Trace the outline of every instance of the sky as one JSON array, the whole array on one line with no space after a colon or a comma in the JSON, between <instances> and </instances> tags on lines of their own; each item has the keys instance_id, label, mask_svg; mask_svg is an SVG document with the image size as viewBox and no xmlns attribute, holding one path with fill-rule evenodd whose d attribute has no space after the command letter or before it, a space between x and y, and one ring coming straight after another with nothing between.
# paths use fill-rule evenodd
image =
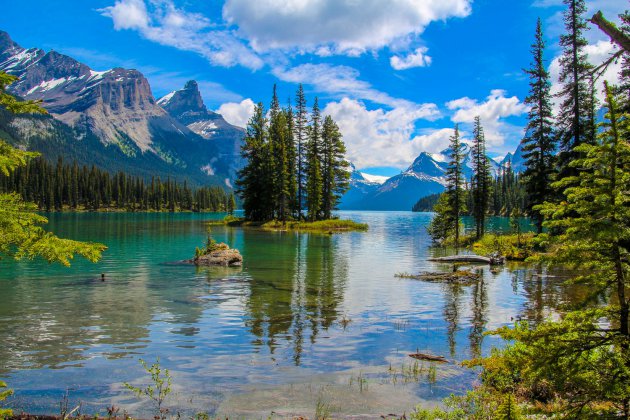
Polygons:
<instances>
[{"instance_id":1,"label":"sky","mask_svg":"<svg viewBox=\"0 0 630 420\"><path fill-rule=\"evenodd\" d=\"M465 139L471 137L473 117L479 115L485 130L489 155L497 159L516 149L526 124L528 81L522 70L530 65L530 49L537 19L541 17L547 45L546 60L555 79L559 71L559 37L563 30L561 0L95 0L1 0L0 30L6 30L21 47L51 49L71 56L99 71L115 67L133 68L141 71L149 80L156 99L183 86L187 80L197 80L206 105L236 125L245 126L256 102L269 104L274 82L284 105L294 100L298 84L303 83L309 107L317 96L320 108L338 122L348 149L347 155L357 168L376 175L394 175L407 168L421 152L438 153L447 147L454 124L458 123ZM587 32L589 59L597 65L616 49L603 33L594 27ZM588 16L600 9L612 21L630 4L627 0L587 0ZM614 64L604 77L614 82L619 66Z\"/></svg>"}]
</instances>

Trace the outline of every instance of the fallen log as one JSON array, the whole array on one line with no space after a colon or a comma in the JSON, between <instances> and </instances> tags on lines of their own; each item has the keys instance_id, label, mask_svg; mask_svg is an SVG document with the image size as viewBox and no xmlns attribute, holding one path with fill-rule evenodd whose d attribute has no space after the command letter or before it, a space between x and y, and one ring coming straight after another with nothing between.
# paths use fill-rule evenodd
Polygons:
<instances>
[{"instance_id":1,"label":"fallen log","mask_svg":"<svg viewBox=\"0 0 630 420\"><path fill-rule=\"evenodd\" d=\"M409 354L409 357L419 360L423 360L432 361L443 363L448 363L448 361L445 357L441 356L436 356L428 354L418 352L416 353Z\"/></svg>"},{"instance_id":2,"label":"fallen log","mask_svg":"<svg viewBox=\"0 0 630 420\"><path fill-rule=\"evenodd\" d=\"M433 272L424 272L419 274L399 273L394 276L401 278L420 280L431 282L435 282L454 283L464 285L470 285L476 283L480 278L480 274L478 273L465 270L458 270L449 273Z\"/></svg>"},{"instance_id":3,"label":"fallen log","mask_svg":"<svg viewBox=\"0 0 630 420\"><path fill-rule=\"evenodd\" d=\"M499 265L504 263L504 257L497 255L495 255L488 257L476 255L455 255L453 256L439 257L429 258L428 261L443 262L451 263L455 262L476 263L480 263L494 265Z\"/></svg>"}]
</instances>

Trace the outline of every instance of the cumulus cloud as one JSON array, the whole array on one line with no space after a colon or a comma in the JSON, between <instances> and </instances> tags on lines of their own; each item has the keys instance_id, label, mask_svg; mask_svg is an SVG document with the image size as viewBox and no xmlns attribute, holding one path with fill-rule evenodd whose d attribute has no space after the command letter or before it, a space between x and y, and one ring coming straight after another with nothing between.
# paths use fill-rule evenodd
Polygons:
<instances>
[{"instance_id":1,"label":"cumulus cloud","mask_svg":"<svg viewBox=\"0 0 630 420\"><path fill-rule=\"evenodd\" d=\"M415 122L425 118L425 113L422 109L401 107L390 110L378 109L368 110L363 102L346 97L336 102L329 102L324 109L323 113L332 117L338 124L347 147L347 157L359 168L367 168L377 166L391 166L403 169L422 151L437 152L444 149L448 144L448 138L452 133L452 129L427 130L419 135L415 135Z\"/></svg>"},{"instance_id":2,"label":"cumulus cloud","mask_svg":"<svg viewBox=\"0 0 630 420\"><path fill-rule=\"evenodd\" d=\"M451 118L452 122L469 124L473 122L475 117L479 115L483 127L487 144L490 149L494 148L498 148L503 145L506 138L513 136L520 135L523 128L514 126L501 120L508 117L521 115L527 111L527 106L519 100L516 96L506 97L506 93L504 90L496 89L491 91L490 95L482 102L466 97L461 98L447 102L447 107L454 112Z\"/></svg>"},{"instance_id":3,"label":"cumulus cloud","mask_svg":"<svg viewBox=\"0 0 630 420\"><path fill-rule=\"evenodd\" d=\"M227 0L223 8L223 16L226 21L237 26L240 34L248 39L255 51L266 51L272 49L293 49L304 52L357 55L369 50L376 50L401 41L407 42L422 33L427 25L434 21L443 20L454 17L465 17L471 13L470 0L389 0L385 3L381 0L258 0L254 2L247 0Z\"/></svg>"},{"instance_id":4,"label":"cumulus cloud","mask_svg":"<svg viewBox=\"0 0 630 420\"><path fill-rule=\"evenodd\" d=\"M327 64L303 64L287 69L277 68L273 70L273 74L281 80L293 83L301 83L313 86L315 90L335 96L339 98L347 97L364 100L397 108L411 108L420 109L426 119L436 119L440 114L435 104L416 104L405 99L395 98L384 92L377 90L369 83L359 78L360 74L356 69L346 66L334 66Z\"/></svg>"},{"instance_id":5,"label":"cumulus cloud","mask_svg":"<svg viewBox=\"0 0 630 420\"><path fill-rule=\"evenodd\" d=\"M134 30L139 32L144 38L160 44L199 54L204 57L212 64L227 67L239 65L255 70L263 67L263 61L229 30L219 29L208 19L200 14L187 12L177 8L171 0L152 1L148 3L143 0L117 0L114 5L98 10L102 15L111 18L116 30Z\"/></svg>"},{"instance_id":6,"label":"cumulus cloud","mask_svg":"<svg viewBox=\"0 0 630 420\"><path fill-rule=\"evenodd\" d=\"M425 47L418 47L414 52L410 54L405 57L395 56L390 57L390 63L393 68L397 70L403 70L416 67L422 67L429 66L432 60L430 56L426 55L426 52L429 50Z\"/></svg>"},{"instance_id":7,"label":"cumulus cloud","mask_svg":"<svg viewBox=\"0 0 630 420\"><path fill-rule=\"evenodd\" d=\"M227 122L238 127L246 127L249 120L254 113L255 105L251 99L247 98L238 103L232 102L222 104L216 112L222 115Z\"/></svg>"}]
</instances>

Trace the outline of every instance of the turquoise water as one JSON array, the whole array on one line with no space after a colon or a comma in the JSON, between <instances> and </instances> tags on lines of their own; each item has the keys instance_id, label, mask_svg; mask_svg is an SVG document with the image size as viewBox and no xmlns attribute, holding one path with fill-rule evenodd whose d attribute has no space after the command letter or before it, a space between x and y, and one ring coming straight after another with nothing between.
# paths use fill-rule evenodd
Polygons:
<instances>
[{"instance_id":1,"label":"turquoise water","mask_svg":"<svg viewBox=\"0 0 630 420\"><path fill-rule=\"evenodd\" d=\"M492 274L486 267L482 283L466 287L395 278L395 273L447 270L451 267L427 261L427 257L445 252L431 248L425 229L430 213L394 212L341 212L341 216L370 224L370 231L332 235L268 232L219 226L212 229L213 237L239 249L245 258L243 268L200 268L176 263L191 256L205 240L205 220L224 217L219 214L51 214L49 228L59 235L105 243L109 247L98 265L76 259L70 269L41 262L0 261L0 378L16 391L8 406L34 413L59 413L59 402L67 391L70 406L82 405L81 412L94 414L113 404L137 416L151 416L152 405L135 398L121 383L146 384L148 380L137 359L153 362L159 357L161 366L170 370L174 388L164 405L187 416L199 412L241 418L289 417L298 414L312 417L318 405L327 407L334 415L378 418L384 414L407 414L417 404L433 405L452 392L461 393L475 382L475 374L453 363L436 366L434 380L427 362L415 366L408 354L417 350L444 356L455 363L489 351L491 347L503 345L497 338L482 334L519 318L541 320L572 296L557 279L526 265L510 265ZM493 219L496 226L509 226L506 219Z\"/></svg>"}]
</instances>

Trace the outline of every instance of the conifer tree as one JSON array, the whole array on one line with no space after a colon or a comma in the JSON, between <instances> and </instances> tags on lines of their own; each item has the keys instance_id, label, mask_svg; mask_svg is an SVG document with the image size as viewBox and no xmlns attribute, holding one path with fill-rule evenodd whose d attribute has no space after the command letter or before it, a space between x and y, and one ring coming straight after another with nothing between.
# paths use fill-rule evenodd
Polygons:
<instances>
[{"instance_id":1,"label":"conifer tree","mask_svg":"<svg viewBox=\"0 0 630 420\"><path fill-rule=\"evenodd\" d=\"M323 187L322 183L321 146L321 116L318 104L318 100L316 96L313 107L311 118L311 124L309 128L309 133L306 156L306 201L308 218L312 221L317 220L320 216L322 201L322 193Z\"/></svg>"},{"instance_id":2,"label":"conifer tree","mask_svg":"<svg viewBox=\"0 0 630 420\"><path fill-rule=\"evenodd\" d=\"M531 48L533 59L531 66L526 72L529 76L530 82L530 92L525 102L530 108L525 136L522 141L523 156L525 160L524 182L529 198L529 206L530 214L536 222L538 233L542 232L542 226L543 218L537 210L533 210L533 207L551 199L553 194L551 184L554 172L555 134L553 128L553 121L549 74L545 66L544 59L545 43L543 37L542 26L540 17L537 22L535 40Z\"/></svg>"},{"instance_id":3,"label":"conifer tree","mask_svg":"<svg viewBox=\"0 0 630 420\"><path fill-rule=\"evenodd\" d=\"M294 113L289 100L289 104L285 112L287 140L286 148L287 146L288 176L288 185L287 189L289 198L289 212L294 217L299 218L298 191L298 185L297 181L298 177L297 170L297 152L295 140Z\"/></svg>"},{"instance_id":4,"label":"conifer tree","mask_svg":"<svg viewBox=\"0 0 630 420\"><path fill-rule=\"evenodd\" d=\"M243 208L245 213L245 217L252 220L269 220L269 202L270 198L267 193L269 189L268 185L264 185L267 180L266 176L268 163L266 162L267 152L267 142L266 119L264 113L264 107L262 103L258 103L255 108L254 114L248 123L247 130L241 152L243 157L247 160L247 164L239 173L239 178L237 181L237 189L243 201Z\"/></svg>"},{"instance_id":5,"label":"conifer tree","mask_svg":"<svg viewBox=\"0 0 630 420\"><path fill-rule=\"evenodd\" d=\"M270 109L269 134L269 138L270 152L268 156L272 183L272 197L274 205L275 214L278 219L285 222L289 211L290 199L289 183L290 174L289 143L290 141L288 127L287 114L280 107L277 95L276 86L274 83L272 101Z\"/></svg>"},{"instance_id":6,"label":"conifer tree","mask_svg":"<svg viewBox=\"0 0 630 420\"><path fill-rule=\"evenodd\" d=\"M330 219L340 200L349 187L349 182L350 172L348 171L349 163L345 159L345 145L342 140L342 136L337 125L333 120L331 116L326 116L323 123L321 136L322 144L322 215L324 219Z\"/></svg>"},{"instance_id":7,"label":"conifer tree","mask_svg":"<svg viewBox=\"0 0 630 420\"><path fill-rule=\"evenodd\" d=\"M474 127L472 151L472 155L473 175L471 181L471 187L473 212L476 228L476 237L479 238L484 235L485 227L485 221L490 195L490 189L491 179L489 163L486 153L485 136L479 115L474 119Z\"/></svg>"},{"instance_id":8,"label":"conifer tree","mask_svg":"<svg viewBox=\"0 0 630 420\"><path fill-rule=\"evenodd\" d=\"M573 177L560 179L556 182L558 189L564 191L563 203L546 203L540 207L546 218L545 226L562 234L550 237L555 252L548 257L552 262L566 266L580 275L571 281L586 285L585 302L580 302L559 321L547 321L532 329L524 325L513 330L505 328L499 331L503 338L520 341L506 356L521 361L528 375L521 377L522 384L544 381L553 388L549 391L568 404L567 414L588 417L630 417L630 362L629 303L627 292L629 287L630 255L630 161L630 114L620 113L619 100L613 95L613 91L606 83L606 102L607 112L596 144L585 143L577 147L580 158L570 164L574 168L584 168ZM590 306L585 303L597 299L607 302L607 306Z\"/></svg>"},{"instance_id":9,"label":"conifer tree","mask_svg":"<svg viewBox=\"0 0 630 420\"><path fill-rule=\"evenodd\" d=\"M573 175L577 170L568 164L578 157L574 148L584 143L591 143L595 141L592 128L594 124L592 110L595 106L594 98L588 84L592 67L588 62L584 49L588 44L582 33L588 28L583 16L586 10L585 0L563 0L568 7L564 14L564 19L566 34L561 35L560 44L563 49L563 53L560 59L561 70L559 79L562 84L562 88L559 94L561 105L557 118L558 122L560 139L560 148L559 161L561 177Z\"/></svg>"},{"instance_id":10,"label":"conifer tree","mask_svg":"<svg viewBox=\"0 0 630 420\"><path fill-rule=\"evenodd\" d=\"M301 216L304 204L304 197L306 193L306 187L305 172L306 166L305 162L306 156L306 149L308 138L308 112L306 106L306 101L302 85L300 83L296 95L296 108L294 130L296 157L296 173L297 195L297 202L298 216Z\"/></svg>"},{"instance_id":11,"label":"conifer tree","mask_svg":"<svg viewBox=\"0 0 630 420\"><path fill-rule=\"evenodd\" d=\"M450 139L450 147L449 145L450 159L446 173L447 189L446 193L448 198L448 209L451 213L451 217L454 231L455 247L459 248L460 230L459 224L460 222L460 216L465 212L465 198L463 169L464 149L464 145L460 140L459 128L457 123L454 128L454 132Z\"/></svg>"}]
</instances>

